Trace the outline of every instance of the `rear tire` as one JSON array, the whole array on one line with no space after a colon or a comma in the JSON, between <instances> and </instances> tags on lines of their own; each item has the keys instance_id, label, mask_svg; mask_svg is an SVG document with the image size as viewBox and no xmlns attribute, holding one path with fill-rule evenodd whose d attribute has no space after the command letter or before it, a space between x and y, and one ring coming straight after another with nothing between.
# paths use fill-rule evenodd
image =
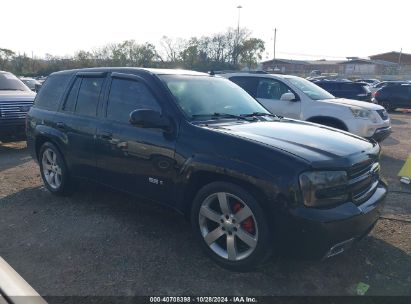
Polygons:
<instances>
[{"instance_id":1,"label":"rear tire","mask_svg":"<svg viewBox=\"0 0 411 304\"><path fill-rule=\"evenodd\" d=\"M71 187L71 183L69 173L66 166L65 161L62 155L58 149L55 145L49 142L45 142L41 147L39 151L39 162L41 175L45 186L53 194L61 196L69 194Z\"/></svg>"},{"instance_id":2,"label":"rear tire","mask_svg":"<svg viewBox=\"0 0 411 304\"><path fill-rule=\"evenodd\" d=\"M234 184L225 182L213 182L203 187L197 194L194 200L191 212L191 221L196 237L206 254L218 264L227 269L234 271L248 271L263 263L267 259L271 256L272 249L271 232L264 211L253 196L248 192L242 188Z\"/></svg>"}]
</instances>

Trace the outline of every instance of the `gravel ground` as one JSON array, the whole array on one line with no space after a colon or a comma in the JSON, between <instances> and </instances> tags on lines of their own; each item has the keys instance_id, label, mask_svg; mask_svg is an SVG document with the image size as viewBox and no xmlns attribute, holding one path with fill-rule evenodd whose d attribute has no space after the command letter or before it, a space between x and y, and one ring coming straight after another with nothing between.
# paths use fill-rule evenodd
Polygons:
<instances>
[{"instance_id":1,"label":"gravel ground","mask_svg":"<svg viewBox=\"0 0 411 304\"><path fill-rule=\"evenodd\" d=\"M306 261L283 257L270 261L268 265L249 273L237 273L229 272L217 266L202 253L185 219L169 210L150 203L138 202L134 198L97 185L82 183L74 195L64 198L53 196L43 188L37 165L29 156L24 142L0 144L0 255L42 295L111 295L118 296L143 295L355 295L357 283L362 282L370 285L367 295L411 295L411 195L399 192L389 193L384 214L371 233L348 252L334 258L323 261ZM411 191L411 186L399 183L397 174L411 150L411 114L392 114L394 134L383 143L382 169L392 191Z\"/></svg>"}]
</instances>

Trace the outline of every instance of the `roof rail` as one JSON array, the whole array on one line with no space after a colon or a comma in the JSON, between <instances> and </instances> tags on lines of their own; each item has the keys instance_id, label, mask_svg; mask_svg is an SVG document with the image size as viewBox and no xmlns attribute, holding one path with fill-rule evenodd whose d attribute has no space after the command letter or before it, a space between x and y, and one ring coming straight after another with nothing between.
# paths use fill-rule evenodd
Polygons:
<instances>
[{"instance_id":1,"label":"roof rail","mask_svg":"<svg viewBox=\"0 0 411 304\"><path fill-rule=\"evenodd\" d=\"M256 71L242 71L232 70L228 70L214 71L212 70L208 72L211 75L223 74L234 73L243 73L260 74L269 74L265 71L260 70Z\"/></svg>"}]
</instances>

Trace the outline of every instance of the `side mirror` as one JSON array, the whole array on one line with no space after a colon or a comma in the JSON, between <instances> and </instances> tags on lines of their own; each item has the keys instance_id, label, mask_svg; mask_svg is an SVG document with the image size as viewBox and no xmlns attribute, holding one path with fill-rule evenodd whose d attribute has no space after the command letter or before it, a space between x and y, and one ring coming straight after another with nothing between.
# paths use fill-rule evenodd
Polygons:
<instances>
[{"instance_id":1,"label":"side mirror","mask_svg":"<svg viewBox=\"0 0 411 304\"><path fill-rule=\"evenodd\" d=\"M280 100L287 101L296 101L296 98L294 94L290 92L288 92L283 94L282 94L280 98Z\"/></svg>"},{"instance_id":2,"label":"side mirror","mask_svg":"<svg viewBox=\"0 0 411 304\"><path fill-rule=\"evenodd\" d=\"M143 128L154 128L161 129L167 132L171 132L171 123L169 119L161 115L161 113L157 111L149 109L141 109L139 110L135 110L130 113L130 119L129 121L132 125Z\"/></svg>"}]
</instances>

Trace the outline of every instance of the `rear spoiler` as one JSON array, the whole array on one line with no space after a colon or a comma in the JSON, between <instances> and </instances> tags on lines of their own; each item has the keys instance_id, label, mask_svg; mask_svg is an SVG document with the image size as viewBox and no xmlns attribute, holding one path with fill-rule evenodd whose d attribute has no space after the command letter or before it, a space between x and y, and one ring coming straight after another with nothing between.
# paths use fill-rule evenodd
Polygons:
<instances>
[{"instance_id":1,"label":"rear spoiler","mask_svg":"<svg viewBox=\"0 0 411 304\"><path fill-rule=\"evenodd\" d=\"M0 257L0 304L47 304L47 302L25 281L5 260Z\"/></svg>"}]
</instances>

